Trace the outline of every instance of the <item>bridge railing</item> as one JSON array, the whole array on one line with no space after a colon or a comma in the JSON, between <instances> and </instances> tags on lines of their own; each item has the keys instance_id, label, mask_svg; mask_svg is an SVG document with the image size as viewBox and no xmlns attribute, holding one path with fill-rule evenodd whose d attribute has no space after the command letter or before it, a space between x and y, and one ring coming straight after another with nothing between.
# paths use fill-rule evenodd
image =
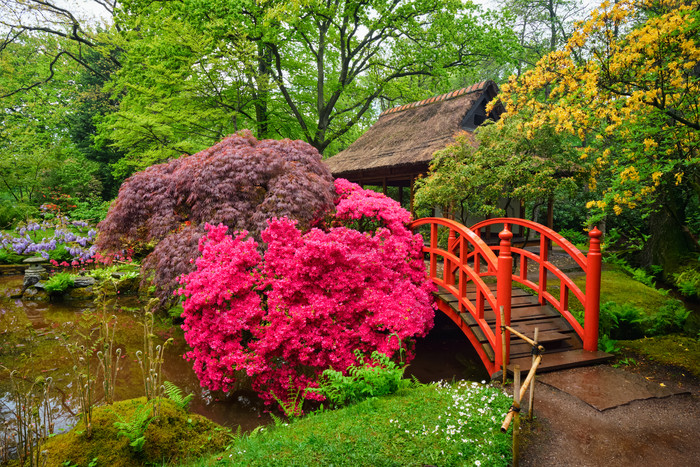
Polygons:
<instances>
[{"instance_id":1,"label":"bridge railing","mask_svg":"<svg viewBox=\"0 0 700 467\"><path fill-rule=\"evenodd\" d=\"M475 233L461 224L445 218L423 218L412 222L410 228L417 230L423 226L429 226L428 241L422 250L429 255L429 275L433 282L447 290L458 302L458 312L470 314L494 351L495 357L493 362L485 355L478 342L473 342L482 359L492 374L502 358L502 338L500 330L502 324L510 324L511 291L510 286L510 271L512 267L512 259L508 254L508 247L502 246L498 258L490 247ZM499 284L495 295L484 280L487 276L496 275L498 271L505 271L504 288ZM459 316L451 316L451 309L442 310L460 326L464 323ZM501 234L509 243L512 234L505 229ZM502 323L498 309L504 307L505 323ZM506 336L506 355L509 355L510 337ZM487 322L488 317L496 321L493 327ZM486 316L486 304L493 315ZM469 332L470 339L476 338Z\"/></svg>"},{"instance_id":2,"label":"bridge railing","mask_svg":"<svg viewBox=\"0 0 700 467\"><path fill-rule=\"evenodd\" d=\"M556 232L543 225L528 220L513 218L495 218L479 222L470 228L479 238L482 231L495 225L503 225L504 229L500 236L501 240L500 245L489 247L500 255L506 252L508 256L518 255L520 262L518 274L511 274L511 279L535 291L541 304L549 303L563 316L582 340L584 350L597 351L601 271L601 262L600 238L603 234L595 227L589 233L590 240L588 256L586 256L567 240ZM549 248L550 244L556 245L573 259L582 270L586 278L585 292L580 289L569 277L549 260ZM510 230L513 225L521 226L539 234L539 255L524 248L513 247L510 241L512 237L505 239L502 233ZM584 324L582 327L571 313L569 307L569 297L570 293L584 306ZM549 276L560 280L560 289L557 297L547 288ZM537 282L529 275L528 266L529 262L537 263ZM498 288L502 287L501 282L501 274L498 274ZM496 275L497 273L487 272L481 275ZM512 271L512 263L508 271ZM504 273L499 267L498 272Z\"/></svg>"}]
</instances>

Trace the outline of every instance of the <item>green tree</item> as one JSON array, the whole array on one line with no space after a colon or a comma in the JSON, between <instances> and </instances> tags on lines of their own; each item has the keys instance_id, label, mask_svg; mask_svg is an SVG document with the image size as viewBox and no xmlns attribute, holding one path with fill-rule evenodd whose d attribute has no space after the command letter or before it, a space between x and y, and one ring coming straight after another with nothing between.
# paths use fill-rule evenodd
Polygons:
<instances>
[{"instance_id":1,"label":"green tree","mask_svg":"<svg viewBox=\"0 0 700 467\"><path fill-rule=\"evenodd\" d=\"M124 32L121 45L129 58L114 84L114 91L125 93L121 108L102 128L113 133L117 146L130 149L131 163L140 166L205 147L230 131L250 125L259 137L281 137L302 138L322 152L333 153L357 136L353 129L376 117L378 99L396 100L401 81L422 76L447 76L450 69L474 66L493 57L507 58L507 46L514 40L508 29L495 27L474 4L453 0L340 0L266 1L193 0L154 2L135 0L125 3L124 14L116 21Z\"/></svg>"},{"instance_id":2,"label":"green tree","mask_svg":"<svg viewBox=\"0 0 700 467\"><path fill-rule=\"evenodd\" d=\"M551 126L543 126L529 133L522 131L527 118L522 115L507 120L503 125L490 123L479 127L473 136L466 132L459 134L455 143L435 154L426 177L417 181L416 204L419 208L431 208L438 205L464 223L470 218L485 216L502 216L506 214L505 207L522 201L532 206L544 203L553 198L566 196L581 184L581 175L573 162L575 151L566 138L556 133Z\"/></svg>"},{"instance_id":3,"label":"green tree","mask_svg":"<svg viewBox=\"0 0 700 467\"><path fill-rule=\"evenodd\" d=\"M0 182L7 198L19 203L40 202L52 186L60 185L58 191L73 196L88 197L101 188L94 176L94 169L81 155L68 138L65 121L75 94L74 86L70 85L78 74L75 63L64 57L56 60L55 51L61 47L61 41L49 35L24 36L6 44L0 55L0 94L8 94L0 101L3 105L0 115ZM47 67L50 61L54 79L37 86L25 85L35 82ZM79 173L65 174L69 166L80 169ZM10 92L23 86L29 88L21 92Z\"/></svg>"}]
</instances>

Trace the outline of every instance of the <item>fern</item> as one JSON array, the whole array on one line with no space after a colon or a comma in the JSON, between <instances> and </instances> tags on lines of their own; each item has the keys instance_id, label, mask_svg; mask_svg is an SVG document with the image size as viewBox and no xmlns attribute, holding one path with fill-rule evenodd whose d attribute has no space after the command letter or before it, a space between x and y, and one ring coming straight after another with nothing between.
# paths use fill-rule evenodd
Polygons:
<instances>
[{"instance_id":1,"label":"fern","mask_svg":"<svg viewBox=\"0 0 700 467\"><path fill-rule=\"evenodd\" d=\"M130 445L135 452L142 452L145 441L145 431L153 418L150 411L151 407L147 404L137 407L129 420L125 420L115 412L111 411L120 421L114 422L114 426L118 429L118 436L126 436L130 441Z\"/></svg>"},{"instance_id":2,"label":"fern","mask_svg":"<svg viewBox=\"0 0 700 467\"><path fill-rule=\"evenodd\" d=\"M271 393L273 397L278 403L284 412L285 416L292 420L301 416L303 413L302 407L306 390L302 392L294 385L291 376L289 380L288 395L287 400L282 400L272 391ZM275 419L275 423L277 426L277 422Z\"/></svg>"},{"instance_id":3,"label":"fern","mask_svg":"<svg viewBox=\"0 0 700 467\"><path fill-rule=\"evenodd\" d=\"M174 384L168 381L164 381L163 385L165 394L169 400L170 400L179 408L186 411L193 397L193 394L184 395L183 390Z\"/></svg>"},{"instance_id":4,"label":"fern","mask_svg":"<svg viewBox=\"0 0 700 467\"><path fill-rule=\"evenodd\" d=\"M391 394L404 387L411 385L410 381L402 379L405 367L400 366L391 360L387 355L374 351L371 356L371 362L366 362L360 352L356 351L358 364L347 368L347 376L341 372L330 369L324 371L322 377L319 381L319 388L311 388L310 391L318 392L326 397L332 405L337 407L359 402L368 398Z\"/></svg>"}]
</instances>

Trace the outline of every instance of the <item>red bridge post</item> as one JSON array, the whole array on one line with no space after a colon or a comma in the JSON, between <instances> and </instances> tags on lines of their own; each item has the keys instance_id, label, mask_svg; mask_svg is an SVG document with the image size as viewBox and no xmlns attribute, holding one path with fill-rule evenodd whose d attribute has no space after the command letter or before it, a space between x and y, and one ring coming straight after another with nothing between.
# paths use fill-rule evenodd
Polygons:
<instances>
[{"instance_id":1,"label":"red bridge post","mask_svg":"<svg viewBox=\"0 0 700 467\"><path fill-rule=\"evenodd\" d=\"M510 325L511 321L512 274L513 259L511 253L511 242L513 235L509 230L506 223L503 230L499 233L500 245L498 260L497 281L497 294L496 299L499 310L494 310L496 314L496 322L501 326ZM500 328L496 330L496 362L501 362L503 357L499 355L503 346L501 342L501 335ZM510 333L506 331L505 335L506 363L510 361ZM504 313L504 323L500 323L500 311L502 306Z\"/></svg>"},{"instance_id":2,"label":"red bridge post","mask_svg":"<svg viewBox=\"0 0 700 467\"><path fill-rule=\"evenodd\" d=\"M600 245L601 241L602 232L595 227L589 232L590 241L587 259L587 267L585 297L584 328L583 349L587 351L596 351L598 347L600 296L601 278L602 258Z\"/></svg>"}]
</instances>

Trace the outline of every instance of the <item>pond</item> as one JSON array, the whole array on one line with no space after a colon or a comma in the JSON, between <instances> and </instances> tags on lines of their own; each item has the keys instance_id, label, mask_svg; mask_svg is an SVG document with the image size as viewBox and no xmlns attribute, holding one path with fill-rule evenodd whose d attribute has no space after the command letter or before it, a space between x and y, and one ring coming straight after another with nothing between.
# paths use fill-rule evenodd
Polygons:
<instances>
[{"instance_id":1,"label":"pond","mask_svg":"<svg viewBox=\"0 0 700 467\"><path fill-rule=\"evenodd\" d=\"M17 372L23 381L30 382L39 377L52 377L55 388L52 392L51 402L56 432L67 431L75 424L79 410L73 387L73 362L66 346L71 337L60 337L75 327L84 311L97 309L91 300L50 301L9 298L22 287L23 275L0 276L0 365ZM261 400L251 391L240 390L230 394L213 392L201 387L191 365L183 356L188 349L180 327L163 318L156 320L155 331L156 341L161 344L170 337L174 342L166 347L162 369L163 379L174 383L186 393L195 394L189 409L222 425L247 431L271 421ZM407 369L407 377L414 376L422 382L459 379L481 380L489 378L475 352L461 332L446 316L438 314L434 328L428 336L416 343L416 356ZM144 396L142 373L135 356L136 351L143 348L143 304L135 296L120 296L106 313L117 317L115 345L122 350L121 364L116 383L115 400L121 400ZM0 380L0 414L7 420L14 404L11 395L12 384L5 369Z\"/></svg>"}]
</instances>

